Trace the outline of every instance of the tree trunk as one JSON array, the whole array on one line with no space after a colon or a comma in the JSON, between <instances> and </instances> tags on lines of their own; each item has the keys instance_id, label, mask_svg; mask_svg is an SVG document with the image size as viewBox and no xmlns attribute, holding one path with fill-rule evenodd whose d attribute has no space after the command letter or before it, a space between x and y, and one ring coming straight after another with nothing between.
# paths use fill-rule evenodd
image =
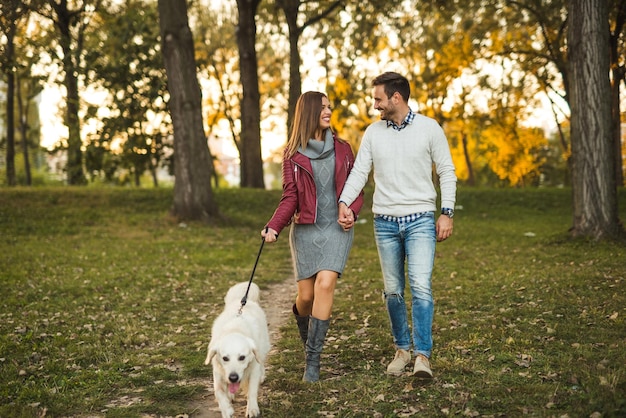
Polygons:
<instances>
[{"instance_id":1,"label":"tree trunk","mask_svg":"<svg viewBox=\"0 0 626 418\"><path fill-rule=\"evenodd\" d=\"M622 143L621 139L622 135L621 129L620 88L621 81L623 77L623 70L620 68L614 68L612 71L613 76L611 80L611 102L612 100L611 110L613 149L612 153L614 160L614 168L615 182L618 187L624 185L622 147Z\"/></svg>"},{"instance_id":2,"label":"tree trunk","mask_svg":"<svg viewBox=\"0 0 626 418\"><path fill-rule=\"evenodd\" d=\"M72 52L68 41L68 45L63 42L64 60L63 58L65 77L64 84L67 90L66 105L65 123L68 128L68 156L66 169L67 173L67 180L69 185L83 185L87 183L83 168L82 143L80 132L80 123L78 114L79 110L79 105L78 80L76 75L77 69L71 57Z\"/></svg>"},{"instance_id":3,"label":"tree trunk","mask_svg":"<svg viewBox=\"0 0 626 418\"><path fill-rule=\"evenodd\" d=\"M15 82L15 77L13 72L10 68L7 74L7 100L6 104L7 106L6 114L7 118L7 137L6 160L6 170L7 186L14 186L17 184L15 166L15 125L14 114Z\"/></svg>"},{"instance_id":4,"label":"tree trunk","mask_svg":"<svg viewBox=\"0 0 626 418\"><path fill-rule=\"evenodd\" d=\"M24 103L22 91L23 83L18 79L17 86L17 91L18 109L20 132L23 156L24 162L25 184L31 187L32 183L31 167L30 164L28 136L28 118L30 103L30 99L26 99L26 103Z\"/></svg>"},{"instance_id":5,"label":"tree trunk","mask_svg":"<svg viewBox=\"0 0 626 418\"><path fill-rule=\"evenodd\" d=\"M297 101L302 93L302 79L300 71L301 60L300 50L298 46L300 36L305 28L329 16L338 8L344 6L343 2L339 0L330 4L324 9L317 9L312 16L305 16L305 21L302 25L298 26L298 18L300 6L307 2L300 0L278 0L277 4L283 11L287 22L289 35L288 34L290 48L289 53L289 86L288 109L288 117L287 121L288 133L291 129L291 125L294 114Z\"/></svg>"},{"instance_id":6,"label":"tree trunk","mask_svg":"<svg viewBox=\"0 0 626 418\"><path fill-rule=\"evenodd\" d=\"M614 26L611 30L609 39L610 45L609 50L611 73L611 91L612 103L611 107L612 113L613 139L614 150L613 152L615 168L615 180L618 187L624 185L622 153L621 130L620 88L624 75L625 70L623 65L621 65L620 47L619 46L623 28L626 21L626 2L622 1L616 3Z\"/></svg>"},{"instance_id":7,"label":"tree trunk","mask_svg":"<svg viewBox=\"0 0 626 418\"><path fill-rule=\"evenodd\" d=\"M301 2L300 0L284 0L278 3L284 13L288 27L290 48L289 53L289 87L287 123L288 131L290 131L297 101L301 93L301 81L300 66L301 62L300 51L298 47L299 39L301 33L301 29L297 23L299 9Z\"/></svg>"},{"instance_id":8,"label":"tree trunk","mask_svg":"<svg viewBox=\"0 0 626 418\"><path fill-rule=\"evenodd\" d=\"M607 52L609 45L608 11L605 0L570 0L568 7L568 18L570 22L568 33L571 122L573 208L573 222L572 235L598 239L616 238L621 230L618 217L617 193L614 174L613 144L611 124L611 101L609 76L609 57Z\"/></svg>"},{"instance_id":9,"label":"tree trunk","mask_svg":"<svg viewBox=\"0 0 626 418\"><path fill-rule=\"evenodd\" d=\"M140 165L134 165L132 170L133 172L132 173L134 180L134 184L137 188L140 187L141 183L140 178L141 180L141 174L142 172L140 168Z\"/></svg>"},{"instance_id":10,"label":"tree trunk","mask_svg":"<svg viewBox=\"0 0 626 418\"><path fill-rule=\"evenodd\" d=\"M237 39L240 61L239 65L243 94L241 105L241 142L240 157L241 187L264 188L263 165L261 150L260 121L260 95L258 83L258 69L255 45L256 39L256 28L255 17L260 0L237 0L239 16L237 31Z\"/></svg>"},{"instance_id":11,"label":"tree trunk","mask_svg":"<svg viewBox=\"0 0 626 418\"><path fill-rule=\"evenodd\" d=\"M7 65L1 67L6 76L7 91L6 112L6 130L7 134L6 138L7 142L6 151L6 178L8 187L17 185L15 166L15 122L14 111L15 85L14 54L15 48L14 41L16 29L16 24L13 20L13 24L8 26L5 34L6 40L6 44L3 58L6 60ZM8 12L15 12L10 7ZM9 15L9 20L13 17Z\"/></svg>"},{"instance_id":12,"label":"tree trunk","mask_svg":"<svg viewBox=\"0 0 626 418\"><path fill-rule=\"evenodd\" d=\"M148 161L149 172L150 172L153 183L153 187L158 189L159 185L157 172L158 166L158 162L155 161L151 156ZM149 152L154 152L154 150L150 149Z\"/></svg>"},{"instance_id":13,"label":"tree trunk","mask_svg":"<svg viewBox=\"0 0 626 418\"><path fill-rule=\"evenodd\" d=\"M463 131L462 136L462 144L465 162L468 170L468 177L467 184L470 186L475 186L475 178L469 150L468 145L467 133Z\"/></svg>"},{"instance_id":14,"label":"tree trunk","mask_svg":"<svg viewBox=\"0 0 626 418\"><path fill-rule=\"evenodd\" d=\"M211 185L211 168L208 145L203 126L201 103L201 94L197 78L193 39L188 20L186 0L158 0L160 22L160 30L163 56L168 80L168 89L170 93L169 105L174 129L174 165L175 181L172 214L182 220L198 220L209 221L219 215L218 208L214 200Z\"/></svg>"},{"instance_id":15,"label":"tree trunk","mask_svg":"<svg viewBox=\"0 0 626 418\"><path fill-rule=\"evenodd\" d=\"M82 143L80 134L79 105L80 101L78 87L78 58L81 52L78 46L72 48L72 26L80 12L69 10L67 2L62 1L57 3L51 0L48 2L56 13L55 25L58 29L60 35L59 42L63 52L64 85L66 89L66 104L64 122L68 129L67 158L66 172L68 185L83 185L87 183L83 168Z\"/></svg>"}]
</instances>

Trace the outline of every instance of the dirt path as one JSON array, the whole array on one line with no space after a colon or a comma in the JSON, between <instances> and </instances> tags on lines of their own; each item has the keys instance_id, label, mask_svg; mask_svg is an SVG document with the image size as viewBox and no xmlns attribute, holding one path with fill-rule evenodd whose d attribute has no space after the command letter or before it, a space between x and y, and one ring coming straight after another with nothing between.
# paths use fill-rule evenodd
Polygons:
<instances>
[{"instance_id":1,"label":"dirt path","mask_svg":"<svg viewBox=\"0 0 626 418\"><path fill-rule=\"evenodd\" d=\"M295 295L295 283L292 277L290 277L284 281L271 286L261 292L261 304L266 314L268 323L272 348L269 355L271 356L275 349L274 344L280 337L279 329L284 323L290 319L291 309ZM206 387L207 391L190 405L190 412L187 416L191 418L221 418L221 414L214 397L212 381L207 379L202 382ZM235 401L235 417L245 417L245 397L239 395ZM261 404L263 397L263 386L261 386L259 403Z\"/></svg>"}]
</instances>

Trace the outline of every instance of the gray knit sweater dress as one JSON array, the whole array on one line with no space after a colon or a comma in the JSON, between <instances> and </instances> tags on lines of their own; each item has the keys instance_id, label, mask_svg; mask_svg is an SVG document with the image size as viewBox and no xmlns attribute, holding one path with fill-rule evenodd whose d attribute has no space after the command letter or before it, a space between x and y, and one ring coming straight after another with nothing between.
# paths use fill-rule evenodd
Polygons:
<instances>
[{"instance_id":1,"label":"gray knit sweater dress","mask_svg":"<svg viewBox=\"0 0 626 418\"><path fill-rule=\"evenodd\" d=\"M334 142L331 133L323 141L309 140L307 148L298 150L311 160L314 180L316 185L317 209L317 216L315 224L292 224L289 237L296 280L302 280L313 276L321 270L335 271L341 275L346 264L353 240L354 230L344 231L338 223L338 203L336 199L335 181L334 177L335 161Z\"/></svg>"}]
</instances>

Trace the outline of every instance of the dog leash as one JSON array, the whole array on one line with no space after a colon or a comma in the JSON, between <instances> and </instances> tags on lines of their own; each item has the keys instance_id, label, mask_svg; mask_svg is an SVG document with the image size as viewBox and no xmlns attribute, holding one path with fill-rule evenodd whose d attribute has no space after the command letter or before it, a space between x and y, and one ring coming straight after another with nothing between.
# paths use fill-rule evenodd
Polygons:
<instances>
[{"instance_id":1,"label":"dog leash","mask_svg":"<svg viewBox=\"0 0 626 418\"><path fill-rule=\"evenodd\" d=\"M242 312L243 307L246 305L247 301L248 294L251 286L255 271L258 264L259 260L265 241L265 237L262 237L262 241L259 249L255 263L249 280L248 285L246 292L241 301L241 306L239 310L239 314L243 313ZM266 234L268 230L268 227L266 227Z\"/></svg>"}]
</instances>

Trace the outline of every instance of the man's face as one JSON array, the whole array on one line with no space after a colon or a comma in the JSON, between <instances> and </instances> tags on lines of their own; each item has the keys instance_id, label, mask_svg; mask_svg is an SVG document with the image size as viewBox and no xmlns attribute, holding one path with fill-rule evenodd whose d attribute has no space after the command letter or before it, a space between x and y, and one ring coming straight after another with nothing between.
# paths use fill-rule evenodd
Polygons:
<instances>
[{"instance_id":1,"label":"man's face","mask_svg":"<svg viewBox=\"0 0 626 418\"><path fill-rule=\"evenodd\" d=\"M380 116L382 120L391 120L396 112L395 104L393 98L395 97L393 96L389 99L384 91L384 85L378 85L373 88L374 109L380 111Z\"/></svg>"}]
</instances>

